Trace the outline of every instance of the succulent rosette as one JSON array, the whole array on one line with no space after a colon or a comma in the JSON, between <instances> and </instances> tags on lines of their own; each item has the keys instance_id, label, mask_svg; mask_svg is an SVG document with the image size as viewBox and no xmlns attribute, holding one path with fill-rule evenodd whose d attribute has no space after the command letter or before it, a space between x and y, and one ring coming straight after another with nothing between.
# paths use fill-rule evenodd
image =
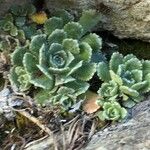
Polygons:
<instances>
[{"instance_id":1,"label":"succulent rosette","mask_svg":"<svg viewBox=\"0 0 150 150\"><path fill-rule=\"evenodd\" d=\"M98 112L97 116L102 120L108 120L115 121L119 121L123 119L127 116L127 112L125 108L121 107L119 103L114 101L110 101L112 102L105 102L103 106L103 111Z\"/></svg>"},{"instance_id":2,"label":"succulent rosette","mask_svg":"<svg viewBox=\"0 0 150 150\"><path fill-rule=\"evenodd\" d=\"M63 95L61 94L61 89L68 89L69 87L70 90L68 94L65 94L69 97L75 95L75 97L83 93L88 89L89 85L86 81L90 80L94 74L96 70L96 64L91 61L92 54L96 52L101 49L102 45L101 38L97 35L93 33L87 34L90 30L97 22L99 17L97 17L96 12L92 10L86 12L85 11L78 22L73 22L73 16L69 14L69 13L65 11L61 11L60 13L56 13L55 17L50 18L45 22L43 34L35 35L37 36L32 37L31 43L25 48L19 47L21 48L16 49L12 55L13 70L10 76L10 78L12 85L16 85L15 81L12 77L16 74L16 78L19 78L16 73L16 67L19 66L23 67L26 72L30 77L29 83L44 90L49 93L54 89L58 90L52 94L57 93L57 95ZM87 21L87 19L90 15L94 19ZM74 92L79 89L83 92ZM62 99L66 100L66 95ZM18 61L18 56L20 61ZM18 86L20 90L21 88ZM57 96L55 97L61 97Z\"/></svg>"},{"instance_id":3,"label":"succulent rosette","mask_svg":"<svg viewBox=\"0 0 150 150\"><path fill-rule=\"evenodd\" d=\"M115 93L118 97L118 99L121 99L121 103L126 107L131 107L135 105L135 103L141 101L143 98L143 94L150 91L150 61L146 60L140 60L135 56L132 54L126 55L125 57L117 52L113 54L111 58L109 63L101 62L98 65L97 69L97 73L100 79L104 81L99 91L99 94L103 96L103 98L109 99L111 95L114 95L111 93ZM111 86L113 82L113 87L111 90L110 86ZM117 91L114 89L118 89Z\"/></svg>"}]
</instances>

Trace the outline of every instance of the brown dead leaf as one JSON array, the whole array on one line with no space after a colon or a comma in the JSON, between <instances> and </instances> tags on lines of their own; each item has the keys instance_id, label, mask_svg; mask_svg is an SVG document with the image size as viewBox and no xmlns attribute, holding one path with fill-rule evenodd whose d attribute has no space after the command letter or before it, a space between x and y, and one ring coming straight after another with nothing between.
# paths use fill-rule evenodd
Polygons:
<instances>
[{"instance_id":1,"label":"brown dead leaf","mask_svg":"<svg viewBox=\"0 0 150 150\"><path fill-rule=\"evenodd\" d=\"M89 91L86 93L86 99L84 103L83 104L83 109L86 113L90 114L96 112L100 107L96 102L97 99L101 97L97 94L93 92Z\"/></svg>"}]
</instances>

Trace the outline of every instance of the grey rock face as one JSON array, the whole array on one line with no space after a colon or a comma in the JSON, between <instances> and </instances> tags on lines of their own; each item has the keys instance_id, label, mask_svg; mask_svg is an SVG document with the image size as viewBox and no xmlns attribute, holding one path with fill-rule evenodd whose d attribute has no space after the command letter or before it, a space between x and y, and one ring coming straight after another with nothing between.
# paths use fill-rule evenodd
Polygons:
<instances>
[{"instance_id":1,"label":"grey rock face","mask_svg":"<svg viewBox=\"0 0 150 150\"><path fill-rule=\"evenodd\" d=\"M142 102L135 106L132 110L132 114L133 118L127 122L122 124L116 125L112 125L111 127L104 129L106 130L101 131L95 135L93 137L89 144L82 150L149 150L150 148L150 98L149 100Z\"/></svg>"},{"instance_id":2,"label":"grey rock face","mask_svg":"<svg viewBox=\"0 0 150 150\"><path fill-rule=\"evenodd\" d=\"M111 31L112 33L120 38L132 38L139 39L150 42L150 0L46 0L47 2L47 6L49 9L58 8L65 8L80 11L78 10L93 8L97 9L102 15L103 16L100 25L101 30L102 29Z\"/></svg>"}]
</instances>

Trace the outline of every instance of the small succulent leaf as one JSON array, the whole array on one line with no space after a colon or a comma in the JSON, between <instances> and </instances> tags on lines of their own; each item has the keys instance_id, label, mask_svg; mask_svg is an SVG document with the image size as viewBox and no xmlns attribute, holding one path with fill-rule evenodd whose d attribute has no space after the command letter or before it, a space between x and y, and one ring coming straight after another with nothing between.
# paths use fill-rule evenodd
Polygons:
<instances>
[{"instance_id":1,"label":"small succulent leaf","mask_svg":"<svg viewBox=\"0 0 150 150\"><path fill-rule=\"evenodd\" d=\"M139 92L137 92L137 91L126 86L120 86L120 91L123 93L132 97L138 97L139 96Z\"/></svg>"},{"instance_id":2,"label":"small succulent leaf","mask_svg":"<svg viewBox=\"0 0 150 150\"><path fill-rule=\"evenodd\" d=\"M51 80L53 79L53 77L49 72L49 71L45 66L37 65L37 66L41 72Z\"/></svg>"},{"instance_id":3,"label":"small succulent leaf","mask_svg":"<svg viewBox=\"0 0 150 150\"><path fill-rule=\"evenodd\" d=\"M28 50L28 48L26 47L18 47L20 48L16 48L16 49L11 55L11 61L13 65L22 66L23 66L22 60L23 60L24 55Z\"/></svg>"},{"instance_id":4,"label":"small succulent leaf","mask_svg":"<svg viewBox=\"0 0 150 150\"><path fill-rule=\"evenodd\" d=\"M54 54L55 53L63 50L63 46L62 45L57 43L55 43L51 44L51 45L48 52L50 54Z\"/></svg>"},{"instance_id":5,"label":"small succulent leaf","mask_svg":"<svg viewBox=\"0 0 150 150\"><path fill-rule=\"evenodd\" d=\"M88 43L94 52L95 52L99 51L102 47L102 38L100 38L97 34L93 33L90 33L90 34L86 36L83 38L83 42L84 42Z\"/></svg>"},{"instance_id":6,"label":"small succulent leaf","mask_svg":"<svg viewBox=\"0 0 150 150\"><path fill-rule=\"evenodd\" d=\"M44 29L46 34L49 35L56 29L62 29L63 27L63 20L61 18L55 17L51 17L53 18L49 18L48 21L47 19L44 25Z\"/></svg>"},{"instance_id":7,"label":"small succulent leaf","mask_svg":"<svg viewBox=\"0 0 150 150\"><path fill-rule=\"evenodd\" d=\"M68 66L72 63L75 58L73 54L70 52L67 53L68 55L66 62L66 66Z\"/></svg>"},{"instance_id":8,"label":"small succulent leaf","mask_svg":"<svg viewBox=\"0 0 150 150\"><path fill-rule=\"evenodd\" d=\"M48 62L47 56L47 52L46 54L47 50L47 46L44 44L43 44L40 49L39 52L39 65L44 66L42 65L47 66L48 65L47 61Z\"/></svg>"},{"instance_id":9,"label":"small succulent leaf","mask_svg":"<svg viewBox=\"0 0 150 150\"><path fill-rule=\"evenodd\" d=\"M39 51L41 47L45 42L46 40L46 36L43 34L39 35L37 35L32 38L30 46L30 50L33 54L38 55L39 55Z\"/></svg>"},{"instance_id":10,"label":"small succulent leaf","mask_svg":"<svg viewBox=\"0 0 150 150\"><path fill-rule=\"evenodd\" d=\"M83 33L84 34L91 30L100 20L101 18L100 14L98 13L94 10L86 10L88 11L83 11L82 15L79 20L79 22L82 26L84 30Z\"/></svg>"},{"instance_id":11,"label":"small succulent leaf","mask_svg":"<svg viewBox=\"0 0 150 150\"><path fill-rule=\"evenodd\" d=\"M13 27L14 29L14 24L13 23L8 21L9 22L5 22L2 28L3 28L4 31L10 31Z\"/></svg>"},{"instance_id":12,"label":"small succulent leaf","mask_svg":"<svg viewBox=\"0 0 150 150\"><path fill-rule=\"evenodd\" d=\"M130 97L125 94L123 92L121 95L123 101L127 101L129 98Z\"/></svg>"},{"instance_id":13,"label":"small succulent leaf","mask_svg":"<svg viewBox=\"0 0 150 150\"><path fill-rule=\"evenodd\" d=\"M131 59L126 62L125 61L126 70L132 71L130 70L137 70L135 69L139 70L142 69L142 64L140 60L136 58L133 58Z\"/></svg>"},{"instance_id":14,"label":"small succulent leaf","mask_svg":"<svg viewBox=\"0 0 150 150\"><path fill-rule=\"evenodd\" d=\"M6 22L13 22L14 20L13 15L10 13L9 13L5 15L4 20Z\"/></svg>"},{"instance_id":15,"label":"small succulent leaf","mask_svg":"<svg viewBox=\"0 0 150 150\"><path fill-rule=\"evenodd\" d=\"M21 91L25 91L29 89L31 85L29 82L30 80L30 75L28 74L27 73L23 67L18 66L15 68L15 72L18 77L17 76L17 80L19 83L19 90Z\"/></svg>"},{"instance_id":16,"label":"small succulent leaf","mask_svg":"<svg viewBox=\"0 0 150 150\"><path fill-rule=\"evenodd\" d=\"M26 19L25 17L18 17L16 18L15 19L15 25L19 27L23 27L21 26L25 25Z\"/></svg>"},{"instance_id":17,"label":"small succulent leaf","mask_svg":"<svg viewBox=\"0 0 150 150\"><path fill-rule=\"evenodd\" d=\"M131 58L136 58L136 56L132 54L129 54L125 56L123 60L123 63L126 63L127 61L133 59Z\"/></svg>"},{"instance_id":18,"label":"small succulent leaf","mask_svg":"<svg viewBox=\"0 0 150 150\"><path fill-rule=\"evenodd\" d=\"M10 35L13 36L17 36L18 34L18 30L16 26L13 26L10 30Z\"/></svg>"},{"instance_id":19,"label":"small succulent leaf","mask_svg":"<svg viewBox=\"0 0 150 150\"><path fill-rule=\"evenodd\" d=\"M111 80L109 71L108 64L104 62L100 62L97 66L97 74L99 78L103 81L108 82L110 80Z\"/></svg>"},{"instance_id":20,"label":"small succulent leaf","mask_svg":"<svg viewBox=\"0 0 150 150\"><path fill-rule=\"evenodd\" d=\"M59 86L65 84L69 82L75 81L76 79L70 76L63 76L59 75L61 76L56 76L55 81L55 86Z\"/></svg>"},{"instance_id":21,"label":"small succulent leaf","mask_svg":"<svg viewBox=\"0 0 150 150\"><path fill-rule=\"evenodd\" d=\"M150 60L145 60L143 63L143 75L146 76L149 72L150 74Z\"/></svg>"},{"instance_id":22,"label":"small succulent leaf","mask_svg":"<svg viewBox=\"0 0 150 150\"><path fill-rule=\"evenodd\" d=\"M28 73L33 74L37 72L38 70L37 66L35 65L38 64L38 61L35 56L34 56L30 53L25 53L23 59L23 65Z\"/></svg>"},{"instance_id":23,"label":"small succulent leaf","mask_svg":"<svg viewBox=\"0 0 150 150\"><path fill-rule=\"evenodd\" d=\"M150 91L150 73L148 73L144 78L145 81L147 81L147 85L143 90L142 88L143 93L146 93Z\"/></svg>"},{"instance_id":24,"label":"small succulent leaf","mask_svg":"<svg viewBox=\"0 0 150 150\"><path fill-rule=\"evenodd\" d=\"M25 26L21 27L23 30L26 38L29 39L30 39L38 34L38 29L37 31L36 26L31 25L29 26ZM42 34L42 33L41 32L41 34Z\"/></svg>"},{"instance_id":25,"label":"small succulent leaf","mask_svg":"<svg viewBox=\"0 0 150 150\"><path fill-rule=\"evenodd\" d=\"M64 27L64 31L67 33L67 37L70 38L74 39L78 39L82 36L83 30L82 26L78 23L76 22L71 22L67 23Z\"/></svg>"},{"instance_id":26,"label":"small succulent leaf","mask_svg":"<svg viewBox=\"0 0 150 150\"><path fill-rule=\"evenodd\" d=\"M79 62L75 60L70 64L69 68L70 66L71 69L67 75L67 76L71 75L82 66L83 62L84 61L79 61Z\"/></svg>"},{"instance_id":27,"label":"small succulent leaf","mask_svg":"<svg viewBox=\"0 0 150 150\"><path fill-rule=\"evenodd\" d=\"M97 63L98 64L100 62L107 62L107 59L104 53L100 52L94 52L92 53L91 62Z\"/></svg>"},{"instance_id":28,"label":"small succulent leaf","mask_svg":"<svg viewBox=\"0 0 150 150\"><path fill-rule=\"evenodd\" d=\"M50 67L49 70L51 73L56 74L64 74L69 72L70 68L68 67L62 68L58 68Z\"/></svg>"},{"instance_id":29,"label":"small succulent leaf","mask_svg":"<svg viewBox=\"0 0 150 150\"><path fill-rule=\"evenodd\" d=\"M105 121L105 118L103 114L103 111L98 111L98 113L96 113L96 115L101 121Z\"/></svg>"},{"instance_id":30,"label":"small succulent leaf","mask_svg":"<svg viewBox=\"0 0 150 150\"><path fill-rule=\"evenodd\" d=\"M54 16L61 18L63 21L63 23L64 25L68 23L69 22L74 20L74 16L69 13L68 11L64 10L60 9L62 10L59 10L55 12L54 11Z\"/></svg>"},{"instance_id":31,"label":"small succulent leaf","mask_svg":"<svg viewBox=\"0 0 150 150\"><path fill-rule=\"evenodd\" d=\"M51 80L51 79L44 75L40 75L42 76L37 77L39 76L34 77L33 75L32 78L30 81L30 84L31 82L34 86L42 88L46 90L51 90L54 86L54 79Z\"/></svg>"},{"instance_id":32,"label":"small succulent leaf","mask_svg":"<svg viewBox=\"0 0 150 150\"><path fill-rule=\"evenodd\" d=\"M135 106L136 102L135 102L131 99L126 100L128 101L124 101L123 100L122 105L127 108L133 108L131 107Z\"/></svg>"},{"instance_id":33,"label":"small succulent leaf","mask_svg":"<svg viewBox=\"0 0 150 150\"><path fill-rule=\"evenodd\" d=\"M44 89L41 90L34 94L34 98L37 102L38 104L42 104L41 105L46 103L46 100L47 102L50 98L50 95L49 90L42 90Z\"/></svg>"},{"instance_id":34,"label":"small succulent leaf","mask_svg":"<svg viewBox=\"0 0 150 150\"><path fill-rule=\"evenodd\" d=\"M97 64L93 63L84 62L80 68L74 72L72 76L82 81L89 81L93 76L96 71L96 65Z\"/></svg>"},{"instance_id":35,"label":"small succulent leaf","mask_svg":"<svg viewBox=\"0 0 150 150\"><path fill-rule=\"evenodd\" d=\"M138 97L134 98L133 99L134 102L138 103L144 100L144 96L140 95Z\"/></svg>"},{"instance_id":36,"label":"small succulent leaf","mask_svg":"<svg viewBox=\"0 0 150 150\"><path fill-rule=\"evenodd\" d=\"M125 108L121 107L119 103L115 101L110 101L112 102L105 102L103 106L103 114L102 112L103 118L105 118L107 120L118 121L124 119L127 115L127 110L126 112Z\"/></svg>"},{"instance_id":37,"label":"small succulent leaf","mask_svg":"<svg viewBox=\"0 0 150 150\"><path fill-rule=\"evenodd\" d=\"M64 39L68 37L67 36L66 32L63 32L65 31L61 29L57 29L55 30L49 35L48 39L48 43L51 45L53 43L57 43L61 44Z\"/></svg>"},{"instance_id":38,"label":"small succulent leaf","mask_svg":"<svg viewBox=\"0 0 150 150\"><path fill-rule=\"evenodd\" d=\"M117 83L118 85L122 85L123 83L122 78L116 74L111 70L109 71L110 73L111 79Z\"/></svg>"},{"instance_id":39,"label":"small succulent leaf","mask_svg":"<svg viewBox=\"0 0 150 150\"><path fill-rule=\"evenodd\" d=\"M119 52L116 52L112 54L109 64L110 68L111 71L112 69L114 73L118 73L117 72L119 65L121 65L123 62L123 58L122 54L119 54Z\"/></svg>"},{"instance_id":40,"label":"small succulent leaf","mask_svg":"<svg viewBox=\"0 0 150 150\"><path fill-rule=\"evenodd\" d=\"M101 88L98 90L98 94L103 97L107 97L108 98L118 95L118 89L119 91L118 86L118 84L117 83L113 81L109 81L108 83L102 83Z\"/></svg>"},{"instance_id":41,"label":"small succulent leaf","mask_svg":"<svg viewBox=\"0 0 150 150\"><path fill-rule=\"evenodd\" d=\"M148 81L142 81L144 82L139 82L131 86L131 89L133 89L137 91L141 90L146 87L148 83L146 82Z\"/></svg>"},{"instance_id":42,"label":"small succulent leaf","mask_svg":"<svg viewBox=\"0 0 150 150\"><path fill-rule=\"evenodd\" d=\"M122 76L123 73L124 75L125 70L125 66L126 65L123 64L119 65L116 73L117 75Z\"/></svg>"},{"instance_id":43,"label":"small succulent leaf","mask_svg":"<svg viewBox=\"0 0 150 150\"><path fill-rule=\"evenodd\" d=\"M62 45L63 45L63 49L67 51L69 51L73 54L79 54L80 50L79 45L77 40L69 39L64 39Z\"/></svg>"},{"instance_id":44,"label":"small succulent leaf","mask_svg":"<svg viewBox=\"0 0 150 150\"><path fill-rule=\"evenodd\" d=\"M26 40L25 34L23 30L18 30L18 34L17 37L19 40L19 42L20 40L23 44Z\"/></svg>"},{"instance_id":45,"label":"small succulent leaf","mask_svg":"<svg viewBox=\"0 0 150 150\"><path fill-rule=\"evenodd\" d=\"M133 79L137 82L141 82L143 78L143 72L144 71L140 70L135 69L137 70L132 70L131 73L133 77Z\"/></svg>"},{"instance_id":46,"label":"small succulent leaf","mask_svg":"<svg viewBox=\"0 0 150 150\"><path fill-rule=\"evenodd\" d=\"M90 61L92 56L92 49L88 43L84 42L83 42L79 45L80 49L80 52L78 58L79 56L79 59L86 61Z\"/></svg>"},{"instance_id":47,"label":"small succulent leaf","mask_svg":"<svg viewBox=\"0 0 150 150\"><path fill-rule=\"evenodd\" d=\"M18 81L18 76L15 71L15 67L14 67L12 68L11 68L9 76L9 78L11 85L13 88L14 89L16 90L14 91L18 91L19 89L19 85L20 85Z\"/></svg>"},{"instance_id":48,"label":"small succulent leaf","mask_svg":"<svg viewBox=\"0 0 150 150\"><path fill-rule=\"evenodd\" d=\"M121 119L124 119L127 115L128 113L126 109L122 107L121 112Z\"/></svg>"},{"instance_id":49,"label":"small succulent leaf","mask_svg":"<svg viewBox=\"0 0 150 150\"><path fill-rule=\"evenodd\" d=\"M65 86L69 88L74 89L75 93L75 96L78 96L85 93L88 89L89 88L89 84L85 82L78 80L74 80L76 81L66 83Z\"/></svg>"}]
</instances>

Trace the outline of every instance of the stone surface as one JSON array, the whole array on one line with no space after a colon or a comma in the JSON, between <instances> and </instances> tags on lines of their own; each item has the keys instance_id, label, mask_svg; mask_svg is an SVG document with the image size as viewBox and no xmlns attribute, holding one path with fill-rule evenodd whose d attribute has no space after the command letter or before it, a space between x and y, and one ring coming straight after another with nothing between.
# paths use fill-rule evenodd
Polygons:
<instances>
[{"instance_id":1,"label":"stone surface","mask_svg":"<svg viewBox=\"0 0 150 150\"><path fill-rule=\"evenodd\" d=\"M139 39L150 42L150 0L46 0L47 2L47 7L52 10L52 9L57 8L63 8L80 11L81 10L85 9L94 8L98 10L102 15L102 18L98 29L102 29L110 31L115 35L119 37L120 38L132 38Z\"/></svg>"},{"instance_id":2,"label":"stone surface","mask_svg":"<svg viewBox=\"0 0 150 150\"><path fill-rule=\"evenodd\" d=\"M112 125L111 127L107 128L102 131L99 132L95 135L94 135L92 139L84 149L81 150L149 150L150 148L150 97L149 100L142 102L135 106L132 110L132 119L125 123L120 124L116 125Z\"/></svg>"},{"instance_id":3,"label":"stone surface","mask_svg":"<svg viewBox=\"0 0 150 150\"><path fill-rule=\"evenodd\" d=\"M30 2L30 0L0 0L0 15L1 17L4 13L5 15L5 11L6 13L10 7L11 6L17 4L22 5L28 2Z\"/></svg>"}]
</instances>

